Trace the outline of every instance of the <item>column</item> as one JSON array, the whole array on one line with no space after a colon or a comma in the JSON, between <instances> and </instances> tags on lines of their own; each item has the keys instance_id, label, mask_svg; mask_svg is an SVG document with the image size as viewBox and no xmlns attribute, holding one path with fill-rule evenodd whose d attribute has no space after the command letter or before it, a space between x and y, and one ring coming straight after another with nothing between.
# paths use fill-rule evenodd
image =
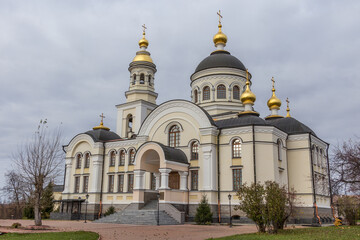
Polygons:
<instances>
[{"instance_id":1,"label":"column","mask_svg":"<svg viewBox=\"0 0 360 240\"><path fill-rule=\"evenodd\" d=\"M186 191L188 190L187 185L188 176L188 172L179 172L180 178L180 190Z\"/></svg>"},{"instance_id":2,"label":"column","mask_svg":"<svg viewBox=\"0 0 360 240\"><path fill-rule=\"evenodd\" d=\"M145 188L145 171L143 170L134 170L134 185L133 189L136 190L144 190Z\"/></svg>"},{"instance_id":3,"label":"column","mask_svg":"<svg viewBox=\"0 0 360 240\"><path fill-rule=\"evenodd\" d=\"M212 146L206 146L202 147L203 157L203 167L200 174L202 175L203 189L201 190L216 190L216 183L217 179L216 170L217 166L216 165L216 150L215 145L210 145Z\"/></svg>"},{"instance_id":4,"label":"column","mask_svg":"<svg viewBox=\"0 0 360 240\"><path fill-rule=\"evenodd\" d=\"M170 189L169 186L169 174L171 171L171 169L170 169L164 168L166 169L159 169L159 170L161 174L161 185L159 189L162 190L166 189Z\"/></svg>"},{"instance_id":5,"label":"column","mask_svg":"<svg viewBox=\"0 0 360 240\"><path fill-rule=\"evenodd\" d=\"M155 190L158 190L160 187L160 173L153 173L153 174L155 177L156 183Z\"/></svg>"},{"instance_id":6,"label":"column","mask_svg":"<svg viewBox=\"0 0 360 240\"><path fill-rule=\"evenodd\" d=\"M65 180L64 193L70 193L71 174L72 166L72 159L74 158L66 158L66 173L65 173L66 175Z\"/></svg>"},{"instance_id":7,"label":"column","mask_svg":"<svg viewBox=\"0 0 360 240\"><path fill-rule=\"evenodd\" d=\"M94 155L96 156L92 156L93 167L92 176L92 180L91 185L90 192L95 193L99 193L101 189L101 185L102 169L103 158L102 155Z\"/></svg>"}]
</instances>

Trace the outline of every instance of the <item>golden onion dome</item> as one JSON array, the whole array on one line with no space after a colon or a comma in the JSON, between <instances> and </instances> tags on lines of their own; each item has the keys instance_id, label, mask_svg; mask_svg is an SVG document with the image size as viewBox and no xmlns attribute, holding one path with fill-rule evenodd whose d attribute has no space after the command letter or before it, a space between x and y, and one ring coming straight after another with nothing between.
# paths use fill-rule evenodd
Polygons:
<instances>
[{"instance_id":1,"label":"golden onion dome","mask_svg":"<svg viewBox=\"0 0 360 240\"><path fill-rule=\"evenodd\" d=\"M213 40L213 41L216 47L218 44L222 44L226 45L227 41L227 37L221 30L222 25L220 24L218 25L219 29L218 33L214 35Z\"/></svg>"},{"instance_id":2,"label":"golden onion dome","mask_svg":"<svg viewBox=\"0 0 360 240\"><path fill-rule=\"evenodd\" d=\"M270 110L275 109L280 109L281 104L281 100L275 95L275 89L274 87L275 81L273 76L271 80L273 82L272 89L272 94L271 98L267 101L267 104Z\"/></svg>"},{"instance_id":3,"label":"golden onion dome","mask_svg":"<svg viewBox=\"0 0 360 240\"><path fill-rule=\"evenodd\" d=\"M145 32L143 32L143 38L139 41L139 45L141 49L143 47L147 48L149 44L148 40L145 38Z\"/></svg>"},{"instance_id":4,"label":"golden onion dome","mask_svg":"<svg viewBox=\"0 0 360 240\"><path fill-rule=\"evenodd\" d=\"M248 80L246 83L246 89L242 94L240 98L240 100L241 100L243 104L254 104L254 103L256 100L256 95L252 92L251 91L249 86L250 82Z\"/></svg>"},{"instance_id":5,"label":"golden onion dome","mask_svg":"<svg viewBox=\"0 0 360 240\"><path fill-rule=\"evenodd\" d=\"M280 99L276 97L275 93L275 89L273 88L272 90L273 94L272 92L272 96L267 102L267 104L270 110L273 109L280 109L281 104L281 100Z\"/></svg>"}]
</instances>

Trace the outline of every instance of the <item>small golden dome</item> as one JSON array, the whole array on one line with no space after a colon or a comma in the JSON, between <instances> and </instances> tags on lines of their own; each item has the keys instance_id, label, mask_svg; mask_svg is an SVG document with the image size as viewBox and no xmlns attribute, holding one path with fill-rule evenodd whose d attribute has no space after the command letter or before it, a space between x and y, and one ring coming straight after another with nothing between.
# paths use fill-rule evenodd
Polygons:
<instances>
[{"instance_id":1,"label":"small golden dome","mask_svg":"<svg viewBox=\"0 0 360 240\"><path fill-rule=\"evenodd\" d=\"M145 32L143 32L143 38L139 41L139 45L141 49L143 47L147 48L149 44L148 40L145 38Z\"/></svg>"},{"instance_id":2,"label":"small golden dome","mask_svg":"<svg viewBox=\"0 0 360 240\"><path fill-rule=\"evenodd\" d=\"M286 108L287 114L286 116L287 118L292 116L290 114L289 102L288 98L286 99L287 105L287 110Z\"/></svg>"},{"instance_id":3,"label":"small golden dome","mask_svg":"<svg viewBox=\"0 0 360 240\"><path fill-rule=\"evenodd\" d=\"M219 29L218 33L214 35L213 40L213 41L216 47L218 44L222 44L226 45L227 41L227 37L221 30L222 25L220 24L218 25Z\"/></svg>"},{"instance_id":4,"label":"small golden dome","mask_svg":"<svg viewBox=\"0 0 360 240\"><path fill-rule=\"evenodd\" d=\"M103 129L108 131L111 129L109 128L104 126L103 123L103 118L105 118L105 116L103 114L103 113L100 115L101 119L100 125L93 127L93 130L99 129Z\"/></svg>"},{"instance_id":5,"label":"small golden dome","mask_svg":"<svg viewBox=\"0 0 360 240\"><path fill-rule=\"evenodd\" d=\"M281 100L275 95L275 90L274 85L275 81L273 77L271 78L273 79L271 79L273 83L272 91L272 95L270 99L267 102L267 104L270 110L273 109L280 109L281 104Z\"/></svg>"},{"instance_id":6,"label":"small golden dome","mask_svg":"<svg viewBox=\"0 0 360 240\"><path fill-rule=\"evenodd\" d=\"M246 71L246 79L247 77L246 85L246 89L242 94L240 98L243 104L251 104L253 105L256 100L256 96L252 91L251 93L250 86L250 82L248 78L248 71Z\"/></svg>"}]
</instances>

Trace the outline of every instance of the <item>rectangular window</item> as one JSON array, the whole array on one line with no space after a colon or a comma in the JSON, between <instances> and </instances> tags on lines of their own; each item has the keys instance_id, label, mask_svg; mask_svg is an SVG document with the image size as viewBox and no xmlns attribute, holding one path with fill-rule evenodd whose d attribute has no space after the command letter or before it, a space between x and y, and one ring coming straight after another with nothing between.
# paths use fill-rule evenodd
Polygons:
<instances>
[{"instance_id":1,"label":"rectangular window","mask_svg":"<svg viewBox=\"0 0 360 240\"><path fill-rule=\"evenodd\" d=\"M80 183L80 177L75 177L75 181L74 190L75 193L79 193Z\"/></svg>"},{"instance_id":2,"label":"rectangular window","mask_svg":"<svg viewBox=\"0 0 360 240\"><path fill-rule=\"evenodd\" d=\"M242 169L233 169L233 189L234 191L238 191L240 189L242 182Z\"/></svg>"},{"instance_id":3,"label":"rectangular window","mask_svg":"<svg viewBox=\"0 0 360 240\"><path fill-rule=\"evenodd\" d=\"M134 175L133 174L129 174L128 177L128 192L133 192L133 187L134 179Z\"/></svg>"},{"instance_id":4,"label":"rectangular window","mask_svg":"<svg viewBox=\"0 0 360 240\"><path fill-rule=\"evenodd\" d=\"M125 152L123 151L120 152L120 157L119 166L124 166L125 164Z\"/></svg>"},{"instance_id":5,"label":"rectangular window","mask_svg":"<svg viewBox=\"0 0 360 240\"><path fill-rule=\"evenodd\" d=\"M83 192L86 193L88 192L88 188L89 176L84 176L83 179Z\"/></svg>"},{"instance_id":6,"label":"rectangular window","mask_svg":"<svg viewBox=\"0 0 360 240\"><path fill-rule=\"evenodd\" d=\"M197 191L198 189L198 170L195 170L191 171L191 190Z\"/></svg>"},{"instance_id":7,"label":"rectangular window","mask_svg":"<svg viewBox=\"0 0 360 240\"><path fill-rule=\"evenodd\" d=\"M112 193L113 191L114 193L114 175L109 175L108 178L109 179L108 184L108 192Z\"/></svg>"},{"instance_id":8,"label":"rectangular window","mask_svg":"<svg viewBox=\"0 0 360 240\"><path fill-rule=\"evenodd\" d=\"M124 175L122 174L120 175L118 175L118 192L123 192L124 182Z\"/></svg>"}]
</instances>

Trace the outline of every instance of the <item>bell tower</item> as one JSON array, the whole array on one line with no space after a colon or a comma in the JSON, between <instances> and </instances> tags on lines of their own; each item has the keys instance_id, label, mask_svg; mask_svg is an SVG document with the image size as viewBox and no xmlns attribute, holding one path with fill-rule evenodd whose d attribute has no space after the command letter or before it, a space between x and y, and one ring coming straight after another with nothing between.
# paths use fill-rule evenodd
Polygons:
<instances>
[{"instance_id":1,"label":"bell tower","mask_svg":"<svg viewBox=\"0 0 360 240\"><path fill-rule=\"evenodd\" d=\"M154 64L149 52L147 50L149 43L145 36L146 27L144 23L143 28L143 36L139 43L140 50L136 54L128 69L130 73L129 90L125 92L126 99L126 103L117 105L118 112L117 119L117 133L123 138L131 138L137 134L142 122L146 117L156 106L156 100L158 95L155 91L154 84L154 78L156 71L156 65Z\"/></svg>"}]
</instances>

